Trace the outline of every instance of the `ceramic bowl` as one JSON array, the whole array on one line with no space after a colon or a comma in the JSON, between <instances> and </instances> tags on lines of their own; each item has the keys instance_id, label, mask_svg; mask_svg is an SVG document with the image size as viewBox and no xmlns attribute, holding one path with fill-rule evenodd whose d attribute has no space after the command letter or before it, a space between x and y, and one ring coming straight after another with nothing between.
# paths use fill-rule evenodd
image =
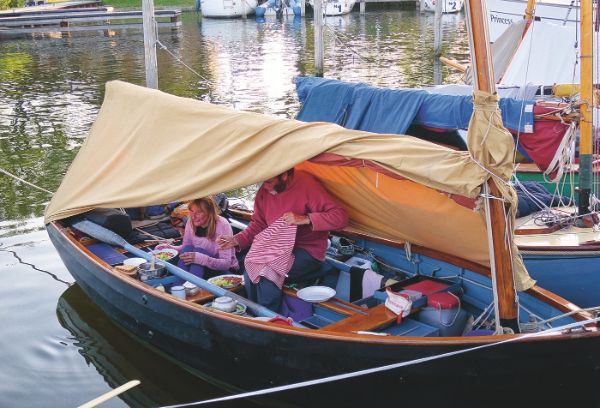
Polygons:
<instances>
[{"instance_id":1,"label":"ceramic bowl","mask_svg":"<svg viewBox=\"0 0 600 408\"><path fill-rule=\"evenodd\" d=\"M211 305L212 308L226 312L234 312L236 309L237 302L235 300L230 297L226 296L223 296L215 298Z\"/></svg>"}]
</instances>

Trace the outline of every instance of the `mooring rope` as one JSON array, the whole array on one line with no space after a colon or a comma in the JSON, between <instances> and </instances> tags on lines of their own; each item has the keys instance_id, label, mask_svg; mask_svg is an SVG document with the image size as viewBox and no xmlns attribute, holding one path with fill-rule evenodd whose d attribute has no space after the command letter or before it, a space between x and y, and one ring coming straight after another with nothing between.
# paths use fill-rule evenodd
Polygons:
<instances>
[{"instance_id":1,"label":"mooring rope","mask_svg":"<svg viewBox=\"0 0 600 408\"><path fill-rule=\"evenodd\" d=\"M567 330L598 322L600 317L573 323L547 330L542 332L530 333L495 342L464 349L398 363L336 375L332 376L264 389L205 400L161 407L162 408L176 408L194 406L253 397L316 385L382 372L441 359L496 346L528 338L544 336L550 333Z\"/></svg>"},{"instance_id":2,"label":"mooring rope","mask_svg":"<svg viewBox=\"0 0 600 408\"><path fill-rule=\"evenodd\" d=\"M39 190L47 193L51 195L55 194L54 193L50 191L31 183L1 168L0 169L0 173L3 173L19 182L23 183Z\"/></svg>"}]
</instances>

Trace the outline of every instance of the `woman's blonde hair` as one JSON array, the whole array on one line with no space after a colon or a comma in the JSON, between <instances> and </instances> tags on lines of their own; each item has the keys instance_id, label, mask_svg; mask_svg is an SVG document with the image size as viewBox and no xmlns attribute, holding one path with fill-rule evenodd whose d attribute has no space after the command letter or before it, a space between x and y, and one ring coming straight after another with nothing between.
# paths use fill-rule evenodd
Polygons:
<instances>
[{"instance_id":1,"label":"woman's blonde hair","mask_svg":"<svg viewBox=\"0 0 600 408\"><path fill-rule=\"evenodd\" d=\"M206 236L211 239L215 238L217 220L220 212L213 197L212 196L208 196L192 200L188 204L188 208L191 212L191 206L201 207L201 206L205 208L207 212L208 216L208 221L206 233ZM190 221L195 229L197 226L193 224L192 217L190 217Z\"/></svg>"}]
</instances>

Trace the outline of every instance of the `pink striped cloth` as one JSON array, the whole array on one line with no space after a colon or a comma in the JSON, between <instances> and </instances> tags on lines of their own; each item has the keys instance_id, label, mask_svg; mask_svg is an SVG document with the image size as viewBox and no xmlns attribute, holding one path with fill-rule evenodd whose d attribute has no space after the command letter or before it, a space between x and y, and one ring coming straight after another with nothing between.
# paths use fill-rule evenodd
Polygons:
<instances>
[{"instance_id":1,"label":"pink striped cloth","mask_svg":"<svg viewBox=\"0 0 600 408\"><path fill-rule=\"evenodd\" d=\"M294 261L294 256L292 252L295 242L297 229L297 225L289 225L280 218L255 236L250 249L245 259L245 266L247 274L253 283L257 284L261 276L274 283L281 289L285 278L292 266Z\"/></svg>"}]
</instances>

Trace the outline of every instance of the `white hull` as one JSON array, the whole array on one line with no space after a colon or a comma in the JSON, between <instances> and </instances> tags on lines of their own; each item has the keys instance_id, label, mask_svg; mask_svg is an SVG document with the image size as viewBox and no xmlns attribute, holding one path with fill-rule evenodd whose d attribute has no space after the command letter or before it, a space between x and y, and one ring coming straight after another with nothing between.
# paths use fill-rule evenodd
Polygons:
<instances>
[{"instance_id":1,"label":"white hull","mask_svg":"<svg viewBox=\"0 0 600 408\"><path fill-rule=\"evenodd\" d=\"M295 17L294 16L294 12L292 8L290 7L285 7L283 10L283 16ZM276 16L277 12L274 8L269 7L268 9L267 7L264 16Z\"/></svg>"},{"instance_id":2,"label":"white hull","mask_svg":"<svg viewBox=\"0 0 600 408\"><path fill-rule=\"evenodd\" d=\"M356 0L323 0L323 11L326 16L334 16L346 14L351 12L355 4ZM314 11L313 2L309 0L308 2Z\"/></svg>"},{"instance_id":3,"label":"white hull","mask_svg":"<svg viewBox=\"0 0 600 408\"><path fill-rule=\"evenodd\" d=\"M464 0L442 0L443 3L442 8L442 13L455 13L460 12L463 8L464 4ZM436 4L436 0L425 0L423 4L424 10L430 12L435 12Z\"/></svg>"},{"instance_id":4,"label":"white hull","mask_svg":"<svg viewBox=\"0 0 600 408\"><path fill-rule=\"evenodd\" d=\"M487 0L488 20L489 27L490 41L493 42L501 35L512 22L523 19L527 4L527 0ZM535 16L538 20L552 22L558 24L575 25L577 16L579 15L579 6L570 6L571 0L544 0L536 2Z\"/></svg>"},{"instance_id":5,"label":"white hull","mask_svg":"<svg viewBox=\"0 0 600 408\"><path fill-rule=\"evenodd\" d=\"M221 18L231 18L254 14L254 11L257 5L257 0L201 0L201 12L204 17Z\"/></svg>"}]
</instances>

